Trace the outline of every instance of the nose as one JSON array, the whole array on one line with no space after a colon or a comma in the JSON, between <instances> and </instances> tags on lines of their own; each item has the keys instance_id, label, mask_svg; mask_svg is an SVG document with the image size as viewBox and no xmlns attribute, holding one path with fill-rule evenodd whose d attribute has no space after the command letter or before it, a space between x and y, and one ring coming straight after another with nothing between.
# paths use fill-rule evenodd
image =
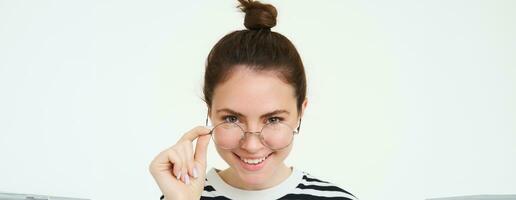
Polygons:
<instances>
[{"instance_id":1,"label":"nose","mask_svg":"<svg viewBox=\"0 0 516 200\"><path fill-rule=\"evenodd\" d=\"M241 144L241 148L251 153L253 152L257 152L261 149L265 147L264 146L262 143L260 136L260 132L258 131L246 131L242 142ZM256 130L258 129L253 129Z\"/></svg>"},{"instance_id":2,"label":"nose","mask_svg":"<svg viewBox=\"0 0 516 200\"><path fill-rule=\"evenodd\" d=\"M261 141L260 136L257 134L259 133L251 132L246 132L246 134L241 144L241 148L249 152L257 152L264 147L264 146Z\"/></svg>"}]
</instances>

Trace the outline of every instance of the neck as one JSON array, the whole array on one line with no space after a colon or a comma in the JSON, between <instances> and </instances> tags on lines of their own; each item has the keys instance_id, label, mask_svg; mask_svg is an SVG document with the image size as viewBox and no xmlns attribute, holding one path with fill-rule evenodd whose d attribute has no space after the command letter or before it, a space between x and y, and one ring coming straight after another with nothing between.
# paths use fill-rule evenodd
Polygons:
<instances>
[{"instance_id":1,"label":"neck","mask_svg":"<svg viewBox=\"0 0 516 200\"><path fill-rule=\"evenodd\" d=\"M221 178L228 184L236 188L247 190L261 190L273 187L278 185L289 177L292 171L291 167L287 167L284 163L278 167L270 177L266 179L267 180L258 184L250 184L245 182L241 179L236 171L231 167L224 170L218 173Z\"/></svg>"}]
</instances>

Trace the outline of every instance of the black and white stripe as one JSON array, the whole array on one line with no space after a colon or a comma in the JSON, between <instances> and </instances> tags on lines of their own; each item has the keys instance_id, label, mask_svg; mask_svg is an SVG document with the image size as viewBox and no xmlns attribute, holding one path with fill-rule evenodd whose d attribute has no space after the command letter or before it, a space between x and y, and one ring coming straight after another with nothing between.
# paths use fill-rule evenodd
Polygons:
<instances>
[{"instance_id":1,"label":"black and white stripe","mask_svg":"<svg viewBox=\"0 0 516 200\"><path fill-rule=\"evenodd\" d=\"M329 199L350 200L354 200L357 198L349 192L328 182L320 180L314 177L307 173L303 172L303 177L301 183L299 183L295 190L279 199L302 199L300 200L309 199Z\"/></svg>"},{"instance_id":2,"label":"black and white stripe","mask_svg":"<svg viewBox=\"0 0 516 200\"><path fill-rule=\"evenodd\" d=\"M349 192L329 182L318 179L305 172L302 172L302 178L298 179L297 187L284 190L286 194L279 198L275 197L274 199L283 200L289 200L293 199L300 200L358 200L355 196ZM210 184L210 181L206 180L206 184L200 200L229 200L232 199L218 192L216 186ZM265 196L263 199L267 199ZM163 199L163 196L160 198Z\"/></svg>"}]
</instances>

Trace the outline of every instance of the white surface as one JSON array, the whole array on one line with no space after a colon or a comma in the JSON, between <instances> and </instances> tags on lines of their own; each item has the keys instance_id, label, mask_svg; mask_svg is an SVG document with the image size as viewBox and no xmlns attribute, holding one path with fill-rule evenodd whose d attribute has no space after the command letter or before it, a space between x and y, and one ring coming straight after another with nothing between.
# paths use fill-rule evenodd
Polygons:
<instances>
[{"instance_id":1,"label":"white surface","mask_svg":"<svg viewBox=\"0 0 516 200\"><path fill-rule=\"evenodd\" d=\"M25 194L24 194L4 193L0 192L0 200L86 200L88 199L83 199L64 197L58 197L45 195Z\"/></svg>"},{"instance_id":2,"label":"white surface","mask_svg":"<svg viewBox=\"0 0 516 200\"><path fill-rule=\"evenodd\" d=\"M339 1L335 0L322 3L311 1L283 1L275 3L279 11L278 27L274 29L290 38L297 45L305 63L309 81L309 105L296 146L289 159L289 163L346 188L362 199L417 199L474 194L497 194L516 193L516 41L516 1ZM94 199L158 199L160 192L146 169L148 164L158 152L174 143L182 133L197 125L204 125L205 108L200 98L204 63L209 50L221 36L242 27L243 17L234 7L235 3L218 1L191 2L187 1L13 1L0 0L0 191L82 197ZM225 166L212 148L209 153L209 165L220 167Z\"/></svg>"},{"instance_id":3,"label":"white surface","mask_svg":"<svg viewBox=\"0 0 516 200\"><path fill-rule=\"evenodd\" d=\"M451 197L443 198L427 199L430 200L512 200L516 199L516 195L473 195L471 196L467 196Z\"/></svg>"}]
</instances>

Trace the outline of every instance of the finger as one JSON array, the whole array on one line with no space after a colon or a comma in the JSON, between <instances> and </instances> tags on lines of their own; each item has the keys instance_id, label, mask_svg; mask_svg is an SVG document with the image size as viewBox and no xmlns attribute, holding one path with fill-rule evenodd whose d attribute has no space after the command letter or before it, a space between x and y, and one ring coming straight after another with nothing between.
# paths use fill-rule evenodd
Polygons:
<instances>
[{"instance_id":1,"label":"finger","mask_svg":"<svg viewBox=\"0 0 516 200\"><path fill-rule=\"evenodd\" d=\"M168 158L173 165L173 169L172 169L174 176L178 179L180 178L181 174L181 169L183 164L181 159L178 153L178 152L173 149L170 149L168 152Z\"/></svg>"},{"instance_id":2,"label":"finger","mask_svg":"<svg viewBox=\"0 0 516 200\"><path fill-rule=\"evenodd\" d=\"M185 165L183 165L181 175L182 173L182 179L183 183L188 184L189 184L189 178L190 176L188 175L188 171Z\"/></svg>"},{"instance_id":3,"label":"finger","mask_svg":"<svg viewBox=\"0 0 516 200\"><path fill-rule=\"evenodd\" d=\"M168 149L159 153L153 160L151 164L156 165L160 165L169 164L173 163L171 159L174 159L174 157L170 157L168 156L169 152L169 149Z\"/></svg>"},{"instance_id":4,"label":"finger","mask_svg":"<svg viewBox=\"0 0 516 200\"><path fill-rule=\"evenodd\" d=\"M196 148L194 157L195 161L199 162L200 163L205 167L206 167L206 157L208 145L211 137L211 135L202 135L204 136L200 136L197 140ZM199 168L198 170L200 170Z\"/></svg>"},{"instance_id":5,"label":"finger","mask_svg":"<svg viewBox=\"0 0 516 200\"><path fill-rule=\"evenodd\" d=\"M181 156L180 157L182 164L180 170L182 176L183 176L188 173L188 156L186 150L187 149L183 147L184 145L185 144L181 144L175 149L177 153Z\"/></svg>"},{"instance_id":6,"label":"finger","mask_svg":"<svg viewBox=\"0 0 516 200\"><path fill-rule=\"evenodd\" d=\"M185 142L188 144L184 145L183 146L183 150L185 153L186 163L186 167L189 175L194 177L197 175L193 173L194 161L193 148L192 143L188 142Z\"/></svg>"},{"instance_id":7,"label":"finger","mask_svg":"<svg viewBox=\"0 0 516 200\"><path fill-rule=\"evenodd\" d=\"M188 132L182 136L181 141L188 141L192 142L197 138L200 136L209 134L211 130L205 127L201 126L198 126L192 129Z\"/></svg>"}]
</instances>

